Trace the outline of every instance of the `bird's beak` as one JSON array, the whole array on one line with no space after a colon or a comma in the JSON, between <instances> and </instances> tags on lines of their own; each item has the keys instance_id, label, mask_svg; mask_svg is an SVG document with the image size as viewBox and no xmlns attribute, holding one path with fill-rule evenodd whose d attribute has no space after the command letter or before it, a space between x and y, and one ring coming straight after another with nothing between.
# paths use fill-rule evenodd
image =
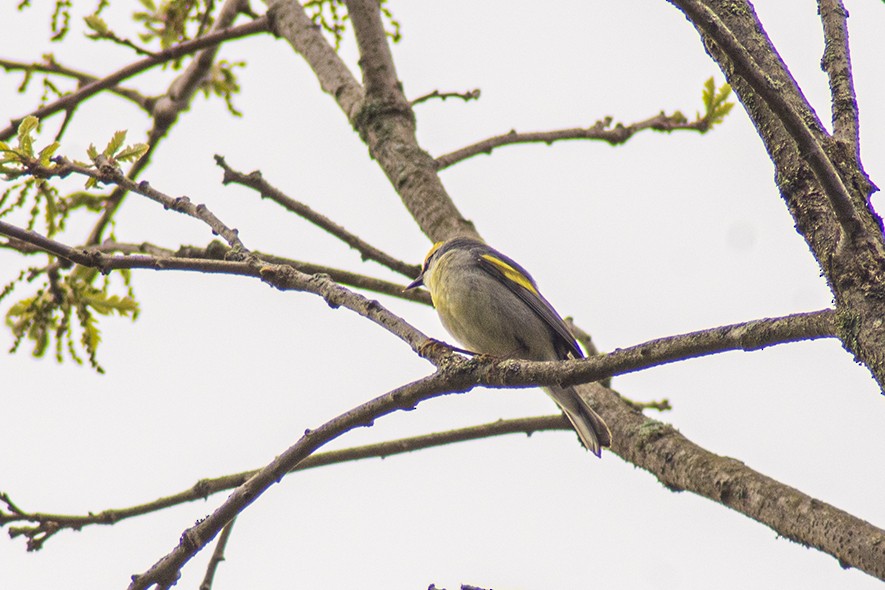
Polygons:
<instances>
[{"instance_id":1,"label":"bird's beak","mask_svg":"<svg viewBox=\"0 0 885 590\"><path fill-rule=\"evenodd\" d=\"M413 281L407 285L404 289L404 291L410 290L423 285L423 272Z\"/></svg>"}]
</instances>

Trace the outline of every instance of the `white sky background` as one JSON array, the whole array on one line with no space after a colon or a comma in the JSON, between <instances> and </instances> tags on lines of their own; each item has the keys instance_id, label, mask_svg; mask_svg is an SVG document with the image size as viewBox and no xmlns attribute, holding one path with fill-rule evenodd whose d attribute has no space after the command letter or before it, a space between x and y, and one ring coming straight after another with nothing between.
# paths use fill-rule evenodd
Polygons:
<instances>
[{"instance_id":1,"label":"white sky background","mask_svg":"<svg viewBox=\"0 0 885 590\"><path fill-rule=\"evenodd\" d=\"M464 583L497 588L879 588L878 581L784 539L757 522L689 493L675 494L610 452L597 461L567 432L465 443L403 456L323 468L287 477L247 510L237 522L214 588L447 588ZM104 377L68 362L0 354L0 486L27 510L78 514L140 503L187 488L199 479L262 466L298 439L301 432L431 370L392 335L344 310L333 310L311 295L277 292L252 279L136 270L134 285L143 311L138 321L102 319ZM530 268L550 301L592 333L603 351L716 325L828 307L832 298L774 186L772 165L741 107L710 135L643 133L617 149L595 141L506 147L441 172L447 190L488 241ZM724 79L681 14L666 2L393 2L405 38L393 50L407 96L481 88L479 102L439 101L417 106L419 141L435 156L498 133L586 126L607 115L627 123L678 109L694 115L705 78ZM390 253L418 263L429 246L345 119L289 45L265 35L224 46L222 58L249 61L236 102L246 117L230 119L221 101L199 98L167 138L143 178L162 191L204 202L252 248L390 278L329 236L242 188L222 186L212 155L220 152L239 170L261 169L267 180ZM884 525L885 401L871 377L835 341L786 345L756 353L731 353L616 378L614 387L635 400L670 398L675 410L663 416L691 440L880 526ZM220 496L108 527L60 533L39 553L26 554L23 540L0 540L0 588L123 588L175 545L181 532L224 500ZM512 417L552 413L556 407L539 389L473 392L428 402L335 441L335 448ZM849 1L852 57L860 107L863 161L874 182L885 183L884 5L876 1ZM768 0L755 3L768 32L823 121L829 126L828 86L819 65L823 44L815 2ZM39 42L48 35L46 6L19 13L6 1L0 8L0 56L35 60L49 50L64 64L104 75L132 60L123 49L77 41L83 26L75 22L68 49ZM212 238L206 226L131 194L116 220L120 241L204 245ZM116 129L129 129L131 141L142 141L149 122L136 108L107 94L81 108L60 151L82 159L89 142L102 146ZM378 298L432 336L446 337L432 310L402 301ZM21 76L0 76L2 119L25 115L36 98L14 94ZM186 566L178 588L197 588L211 547ZM171 73L158 71L133 84L151 95L166 87ZM0 250L1 282L17 274L21 258ZM62 240L80 242L91 224L76 222ZM125 18L138 3L116 3L113 13ZM342 51L355 71L355 45L349 38ZM28 295L24 287L2 305Z\"/></svg>"}]
</instances>

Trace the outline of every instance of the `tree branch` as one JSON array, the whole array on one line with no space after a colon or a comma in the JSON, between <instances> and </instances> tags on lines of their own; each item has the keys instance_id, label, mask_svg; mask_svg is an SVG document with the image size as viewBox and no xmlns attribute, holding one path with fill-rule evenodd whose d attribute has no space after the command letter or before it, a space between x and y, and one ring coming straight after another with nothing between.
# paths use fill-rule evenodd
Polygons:
<instances>
[{"instance_id":1,"label":"tree branch","mask_svg":"<svg viewBox=\"0 0 885 590\"><path fill-rule=\"evenodd\" d=\"M801 95L793 79L787 73L788 84L784 79L774 80L709 4L713 0L669 0L681 9L691 20L699 28L727 54L733 68L765 102L782 123L805 157L818 182L823 189L844 235L854 240L863 235L864 224L836 167L830 159L823 146L825 134L813 111Z\"/></svg>"},{"instance_id":2,"label":"tree branch","mask_svg":"<svg viewBox=\"0 0 885 590\"><path fill-rule=\"evenodd\" d=\"M338 238L352 248L356 249L360 253L363 260L373 260L407 277L412 278L416 277L420 271L420 266L405 263L389 255L360 238L325 216L315 211L308 206L291 198L265 180L259 170L245 174L230 168L222 156L216 154L215 159L217 163L224 171L223 184L238 184L252 189L260 193L262 198L267 198L279 204L291 212L301 217Z\"/></svg>"},{"instance_id":3,"label":"tree branch","mask_svg":"<svg viewBox=\"0 0 885 590\"><path fill-rule=\"evenodd\" d=\"M689 491L735 510L769 527L779 535L807 547L812 547L835 557L843 568L854 567L880 579L885 579L885 531L867 522L753 470L740 461L712 453L698 446L669 425L652 419L633 409L611 391L594 384L594 407L612 428L613 440L612 451L631 463L653 474L664 486L673 491Z\"/></svg>"},{"instance_id":4,"label":"tree branch","mask_svg":"<svg viewBox=\"0 0 885 590\"><path fill-rule=\"evenodd\" d=\"M135 182L122 172L116 163L105 156L99 155L96 159L94 168L84 166L61 157L53 158L54 166L49 168L35 167L30 172L44 177L63 176L73 173L88 177L105 184L113 184L127 192L136 192L162 205L166 209L170 209L202 221L210 227L214 233L222 237L231 247L244 253L249 252L239 238L237 230L228 227L203 204L195 204L186 196L174 198L151 187L147 181Z\"/></svg>"},{"instance_id":5,"label":"tree branch","mask_svg":"<svg viewBox=\"0 0 885 590\"><path fill-rule=\"evenodd\" d=\"M418 145L415 135L414 115L408 102L399 89L392 90L388 87L381 95L376 93L364 94L363 89L299 3L286 0L266 0L272 29L278 36L285 38L315 72L323 90L333 96L351 124L369 148L370 153L382 169L423 232L435 241L456 235L477 235L472 223L463 218L446 192L437 174L434 159ZM380 24L378 3L371 0L361 3L349 3L348 10L360 45L373 48L371 53L384 61L382 44L386 45L385 33ZM373 76L380 76L385 66L381 64L368 64L364 58L359 62L368 68L378 70ZM389 78L391 70L383 74Z\"/></svg>"},{"instance_id":6,"label":"tree branch","mask_svg":"<svg viewBox=\"0 0 885 590\"><path fill-rule=\"evenodd\" d=\"M856 161L860 162L859 143L859 116L851 66L847 23L848 13L841 0L818 0L818 8L824 32L825 47L821 65L828 77L832 102L832 115L834 136L837 140L847 144Z\"/></svg>"},{"instance_id":7,"label":"tree branch","mask_svg":"<svg viewBox=\"0 0 885 590\"><path fill-rule=\"evenodd\" d=\"M155 149L177 120L178 116L189 108L193 97L208 74L221 42L208 46L200 51L182 74L175 78L163 95L155 99L152 109L153 125L148 135L147 142L149 149L145 155L134 163L127 174L130 179L135 179L147 165ZM239 13L248 11L248 0L225 0L211 29L202 39L223 35L243 27L230 28ZM126 190L119 188L112 192L86 243L95 244L99 242L106 226L110 222L126 195ZM268 30L266 17L262 17L249 24L261 21L262 25L259 32Z\"/></svg>"},{"instance_id":8,"label":"tree branch","mask_svg":"<svg viewBox=\"0 0 885 590\"><path fill-rule=\"evenodd\" d=\"M36 523L32 526L10 527L10 535L28 537L28 550L38 550L49 537L63 529L78 530L93 525L113 525L121 521L159 511L174 506L205 499L214 494L236 488L258 473L257 469L218 477L202 479L186 490L142 504L120 509L109 509L84 515L69 515L35 512L31 514L20 509L7 494L0 494L0 501L6 504L9 512L0 514L0 525L21 522ZM293 468L291 473L319 467L372 458L383 458L441 446L511 434L523 434L530 436L537 432L554 431L571 431L572 427L562 414L504 420L480 425L314 454L306 458Z\"/></svg>"},{"instance_id":9,"label":"tree branch","mask_svg":"<svg viewBox=\"0 0 885 590\"><path fill-rule=\"evenodd\" d=\"M53 74L77 80L82 85L88 84L97 81L98 77L63 66L54 61L51 55L46 55L44 63L26 63L0 59L0 66L8 72L15 71L23 71L28 75L32 72L38 72L46 74ZM146 111L150 112L155 99L144 95L133 89L116 86L110 86L107 90L134 103Z\"/></svg>"},{"instance_id":10,"label":"tree branch","mask_svg":"<svg viewBox=\"0 0 885 590\"><path fill-rule=\"evenodd\" d=\"M844 346L869 369L881 388L885 388L885 327L881 320L885 313L885 298L882 287L885 283L885 249L881 221L869 206L869 197L875 187L844 145L825 136L819 122L771 43L749 2L731 2L708 0L701 6L699 0L672 0L695 24L708 52L717 61L748 112L775 166L775 179L799 231L808 244L831 288L840 311L839 336ZM852 189L852 203L847 203L820 179L822 168L809 154L809 149L818 154L825 146L835 157L829 163ZM814 128L817 138L810 147L795 137L804 135L794 122L797 116ZM859 233L846 234L846 209L852 208L863 225ZM739 49L734 48L734 34L755 42ZM719 37L721 23L726 23L728 31ZM718 12L712 18L707 12L713 10ZM745 59L746 52L752 54L749 60Z\"/></svg>"},{"instance_id":11,"label":"tree branch","mask_svg":"<svg viewBox=\"0 0 885 590\"><path fill-rule=\"evenodd\" d=\"M598 121L589 128L574 128L544 132L517 133L514 129L507 133L489 138L436 158L437 169L441 170L459 162L479 154L490 154L495 148L507 145L530 143L544 143L548 145L558 141L569 140L599 140L614 146L625 143L637 133L649 129L665 132L688 130L704 132L710 128L709 123L703 119L690 122L680 113L668 115L662 112L657 115L636 123L625 125L618 123L612 127L612 117L607 117Z\"/></svg>"},{"instance_id":12,"label":"tree branch","mask_svg":"<svg viewBox=\"0 0 885 590\"><path fill-rule=\"evenodd\" d=\"M735 350L752 351L779 344L823 338L836 338L838 316L834 310L828 309L814 312L801 313L775 318L766 318L662 338L596 356L576 360L539 362L508 359L478 364L476 378L480 384L495 387L548 385L552 384L571 385L594 382L610 377L634 372L678 361Z\"/></svg>"},{"instance_id":13,"label":"tree branch","mask_svg":"<svg viewBox=\"0 0 885 590\"><path fill-rule=\"evenodd\" d=\"M419 402L446 394L464 391L470 385L465 379L465 375L447 368L425 378L399 388L363 404L329 421L314 430L307 430L300 440L290 447L232 492L225 502L210 515L182 533L180 542L176 548L158 561L144 574L134 576L128 590L140 590L151 587L168 588L178 579L182 567L198 552L220 532L223 527L314 451L348 431L360 427L369 426L377 419L399 410L413 409ZM452 368L467 363L462 359L452 357Z\"/></svg>"},{"instance_id":14,"label":"tree branch","mask_svg":"<svg viewBox=\"0 0 885 590\"><path fill-rule=\"evenodd\" d=\"M224 552L231 534L236 518L234 518L224 527L219 537L212 555L209 562L204 578L199 587L199 590L211 590L215 574L219 564L225 560Z\"/></svg>"},{"instance_id":15,"label":"tree branch","mask_svg":"<svg viewBox=\"0 0 885 590\"><path fill-rule=\"evenodd\" d=\"M441 99L443 102L449 98L458 98L466 102L479 99L481 94L480 89L474 89L460 93L456 92L440 92L439 90L435 90L427 94L421 96L410 101L410 105L413 107L424 102L434 99Z\"/></svg>"},{"instance_id":16,"label":"tree branch","mask_svg":"<svg viewBox=\"0 0 885 590\"><path fill-rule=\"evenodd\" d=\"M241 261L229 261L175 258L160 258L152 256L110 256L94 248L72 248L31 231L14 226L0 220L0 234L29 243L64 259L105 273L117 268L147 268L155 270L196 270L202 272L231 274L256 277L280 290L302 291L320 296L333 308L342 307L370 320L401 339L424 358L437 365L452 355L447 348L426 346L431 340L421 332L388 310L375 300L371 300L336 283L327 276L319 274L308 275L288 265L267 263L252 253Z\"/></svg>"},{"instance_id":17,"label":"tree branch","mask_svg":"<svg viewBox=\"0 0 885 590\"><path fill-rule=\"evenodd\" d=\"M53 114L70 109L86 99L100 92L114 87L122 81L156 66L174 59L229 40L243 37L266 31L268 27L266 17L260 17L252 22L189 41L159 52L156 57L146 58L133 63L103 78L87 84L80 89L28 114L41 119ZM10 126L0 129L0 140L4 141L15 135L18 125L27 115L11 120Z\"/></svg>"},{"instance_id":18,"label":"tree branch","mask_svg":"<svg viewBox=\"0 0 885 590\"><path fill-rule=\"evenodd\" d=\"M289 266L305 274L325 274L338 283L428 305L432 304L428 291L418 289L405 290L403 285L332 267L292 259L259 251L251 251L254 256L267 263ZM113 242L106 242L93 248L102 252L118 252L126 254L147 254L158 258L205 259L227 261L232 249L218 241L214 241L204 248L195 246L182 246L176 251L158 247L148 243L136 244L125 244ZM18 241L18 245L23 245L32 253L34 247ZM205 272L202 268L182 268L178 269ZM256 273L249 276L258 276Z\"/></svg>"}]
</instances>

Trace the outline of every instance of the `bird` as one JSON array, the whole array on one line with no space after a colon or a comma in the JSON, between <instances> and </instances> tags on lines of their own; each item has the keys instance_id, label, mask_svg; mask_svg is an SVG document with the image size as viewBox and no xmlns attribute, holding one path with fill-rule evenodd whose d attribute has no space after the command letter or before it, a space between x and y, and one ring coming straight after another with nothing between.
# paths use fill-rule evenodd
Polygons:
<instances>
[{"instance_id":1,"label":"bird","mask_svg":"<svg viewBox=\"0 0 885 590\"><path fill-rule=\"evenodd\" d=\"M477 239L462 236L435 243L425 257L420 274L407 286L406 290L424 286L430 291L432 301L443 326L467 351L496 357L538 361L547 361L584 358L583 354L571 330L554 308L540 292L534 280L526 270L512 259ZM610 447L612 439L610 429L581 392L587 385L567 386L552 385L544 388L570 421L584 446L599 458L603 447Z\"/></svg>"}]
</instances>

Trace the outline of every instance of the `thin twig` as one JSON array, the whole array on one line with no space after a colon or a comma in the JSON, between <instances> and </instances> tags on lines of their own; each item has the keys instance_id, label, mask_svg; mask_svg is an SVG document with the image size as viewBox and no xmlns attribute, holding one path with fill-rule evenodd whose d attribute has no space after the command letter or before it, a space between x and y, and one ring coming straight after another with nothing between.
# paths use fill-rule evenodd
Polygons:
<instances>
[{"instance_id":1,"label":"thin twig","mask_svg":"<svg viewBox=\"0 0 885 590\"><path fill-rule=\"evenodd\" d=\"M338 283L428 305L432 304L429 293L422 289L404 290L404 285L391 282L337 268L292 259L259 251L252 251L253 255L267 263L289 266L305 274L325 274ZM136 244L124 244L107 241L93 248L102 252L118 252L126 254L147 254L160 258L167 258L228 260L232 249L218 241L211 242L208 247L182 246L175 251L158 247L148 243ZM33 246L16 240L16 249L23 246L29 253L33 253ZM189 270L183 267L179 270ZM195 268L191 270L201 271Z\"/></svg>"},{"instance_id":2,"label":"thin twig","mask_svg":"<svg viewBox=\"0 0 885 590\"><path fill-rule=\"evenodd\" d=\"M410 101L411 106L413 107L424 102L434 99L439 99L443 101L449 98L458 98L466 102L479 99L481 95L480 89L473 89L462 93L454 92L440 92L439 90L435 90L427 94L421 96Z\"/></svg>"},{"instance_id":3,"label":"thin twig","mask_svg":"<svg viewBox=\"0 0 885 590\"><path fill-rule=\"evenodd\" d=\"M226 559L224 553L232 531L237 518L234 518L224 527L219 537L214 550L207 567L205 575L199 587L199 590L211 590L215 574L220 563Z\"/></svg>"},{"instance_id":4,"label":"thin twig","mask_svg":"<svg viewBox=\"0 0 885 590\"><path fill-rule=\"evenodd\" d=\"M327 217L317 212L305 204L291 198L265 180L260 171L254 171L247 174L233 169L226 162L223 156L215 155L216 162L224 171L223 183L226 185L232 183L241 185L256 191L264 198L268 198L334 236L359 252L363 260L373 260L407 277L412 278L416 277L420 271L420 266L408 264L391 256L362 239Z\"/></svg>"},{"instance_id":5,"label":"thin twig","mask_svg":"<svg viewBox=\"0 0 885 590\"><path fill-rule=\"evenodd\" d=\"M105 184L113 184L128 192L136 192L160 204L165 208L193 217L206 223L214 233L222 237L234 249L244 253L249 252L239 238L237 230L227 226L203 204L195 204L186 196L174 198L151 187L147 181L135 182L123 173L116 164L104 156L99 154L94 168L84 166L62 157L53 158L54 168L40 168L42 174L57 176L64 176L71 173L79 174L96 180Z\"/></svg>"},{"instance_id":6,"label":"thin twig","mask_svg":"<svg viewBox=\"0 0 885 590\"><path fill-rule=\"evenodd\" d=\"M483 140L436 158L437 169L441 170L459 162L479 154L490 154L495 148L507 145L531 143L544 143L548 145L558 141L571 140L597 140L613 145L623 144L638 132L650 129L665 132L685 130L704 132L709 129L709 123L703 119L689 122L680 112L668 116L663 112L645 120L627 125L619 123L612 126L612 117L603 118L588 128L574 128L551 131L518 133L514 129L507 133Z\"/></svg>"},{"instance_id":7,"label":"thin twig","mask_svg":"<svg viewBox=\"0 0 885 590\"><path fill-rule=\"evenodd\" d=\"M818 0L818 8L824 32L825 47L821 67L828 75L832 104L832 114L834 137L848 145L855 157L855 161L859 161L859 116L851 65L847 23L848 13L841 0Z\"/></svg>"}]
</instances>

